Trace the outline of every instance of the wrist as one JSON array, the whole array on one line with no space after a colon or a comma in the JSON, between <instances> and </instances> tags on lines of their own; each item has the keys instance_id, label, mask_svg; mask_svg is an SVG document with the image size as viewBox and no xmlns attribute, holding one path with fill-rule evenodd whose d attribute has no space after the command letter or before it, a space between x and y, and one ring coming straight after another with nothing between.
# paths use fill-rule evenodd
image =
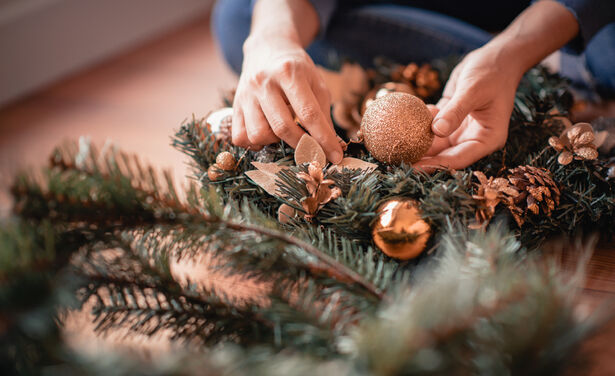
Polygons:
<instances>
[{"instance_id":1,"label":"wrist","mask_svg":"<svg viewBox=\"0 0 615 376\"><path fill-rule=\"evenodd\" d=\"M255 30L247 37L243 45L243 50L244 54L248 54L252 51L262 51L263 49L272 48L279 50L287 48L302 48L298 35L291 30L280 30L276 31L262 30Z\"/></svg>"},{"instance_id":2,"label":"wrist","mask_svg":"<svg viewBox=\"0 0 615 376\"><path fill-rule=\"evenodd\" d=\"M516 85L521 79L524 74L528 70L534 65L530 59L524 59L523 46L512 41L504 41L495 39L490 42L481 48L485 53L492 56L492 62L494 65L502 74Z\"/></svg>"}]
</instances>

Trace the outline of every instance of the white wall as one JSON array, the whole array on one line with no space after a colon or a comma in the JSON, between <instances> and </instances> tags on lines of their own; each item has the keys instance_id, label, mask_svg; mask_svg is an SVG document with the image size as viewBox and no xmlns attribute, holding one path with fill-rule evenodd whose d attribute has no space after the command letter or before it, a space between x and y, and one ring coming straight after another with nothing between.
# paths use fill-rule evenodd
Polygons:
<instances>
[{"instance_id":1,"label":"white wall","mask_svg":"<svg viewBox=\"0 0 615 376\"><path fill-rule=\"evenodd\" d=\"M207 13L214 0L0 0L0 107L77 71L93 65L137 45L161 35L184 23L189 22Z\"/></svg>"}]
</instances>

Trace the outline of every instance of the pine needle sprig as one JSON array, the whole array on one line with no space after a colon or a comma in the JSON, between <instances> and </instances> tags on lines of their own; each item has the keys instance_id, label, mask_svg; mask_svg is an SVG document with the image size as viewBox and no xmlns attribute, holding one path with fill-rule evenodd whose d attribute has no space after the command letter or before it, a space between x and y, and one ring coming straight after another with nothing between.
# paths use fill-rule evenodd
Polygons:
<instances>
[{"instance_id":1,"label":"pine needle sprig","mask_svg":"<svg viewBox=\"0 0 615 376\"><path fill-rule=\"evenodd\" d=\"M331 174L329 177L335 181L337 186L342 189L342 196L331 202L321 209L318 214L317 219L322 223L331 227L338 233L347 237L355 239L358 241L369 239L370 230L370 224L374 219L380 200L379 190L381 177L375 173L371 173L367 174L356 170L345 170L340 173Z\"/></svg>"},{"instance_id":2,"label":"pine needle sprig","mask_svg":"<svg viewBox=\"0 0 615 376\"><path fill-rule=\"evenodd\" d=\"M309 227L302 227L295 230L296 235L309 240L320 249L324 249L337 261L346 265L351 269L356 271L362 275L382 291L387 291L397 280L396 274L399 270L399 264L386 257L380 252L375 252L373 248L364 249L359 242L337 234L333 229L324 229L314 226Z\"/></svg>"},{"instance_id":3,"label":"pine needle sprig","mask_svg":"<svg viewBox=\"0 0 615 376\"><path fill-rule=\"evenodd\" d=\"M432 270L425 270L422 280L411 287L401 286L391 303L382 308L374 319L365 320L352 337L352 343L346 346L359 369L376 374L385 371L399 373L409 370L419 373L438 374L453 372L484 373L500 373L506 370L531 370L540 372L562 364L563 347L559 352L547 351L560 345L571 346L589 334L596 323L593 319L580 322L573 314L580 301L574 289L569 290L583 276L582 272L571 279L566 279L554 263L545 263L527 256L512 234L506 234L498 224L486 231L468 232L465 226L449 226L450 231L440 240L439 259ZM532 348L531 354L522 349Z\"/></svg>"}]
</instances>

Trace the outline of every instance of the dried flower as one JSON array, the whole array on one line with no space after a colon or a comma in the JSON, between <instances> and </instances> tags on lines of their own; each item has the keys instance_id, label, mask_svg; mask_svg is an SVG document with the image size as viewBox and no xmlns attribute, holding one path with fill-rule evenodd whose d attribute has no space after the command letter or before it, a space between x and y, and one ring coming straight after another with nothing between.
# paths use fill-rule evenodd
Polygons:
<instances>
[{"instance_id":1,"label":"dried flower","mask_svg":"<svg viewBox=\"0 0 615 376\"><path fill-rule=\"evenodd\" d=\"M301 200L301 204L305 212L304 216L306 220L311 220L320 209L328 202L341 196L341 189L335 185L334 181L330 179L324 179L324 175L321 164L317 162L311 162L308 166L308 172L301 172L297 173L297 177L304 181L309 195Z\"/></svg>"},{"instance_id":2,"label":"dried flower","mask_svg":"<svg viewBox=\"0 0 615 376\"><path fill-rule=\"evenodd\" d=\"M597 158L598 154L596 146L593 142L595 137L592 127L589 123L578 123L573 126L565 130L559 138L554 136L549 139L549 145L559 152L558 161L561 165L566 165L572 162L573 159L582 160L592 160Z\"/></svg>"}]
</instances>

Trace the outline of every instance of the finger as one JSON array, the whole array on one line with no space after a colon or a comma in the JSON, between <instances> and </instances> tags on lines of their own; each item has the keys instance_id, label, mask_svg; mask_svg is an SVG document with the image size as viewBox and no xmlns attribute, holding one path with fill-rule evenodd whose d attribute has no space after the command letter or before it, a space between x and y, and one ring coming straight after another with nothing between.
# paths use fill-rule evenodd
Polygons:
<instances>
[{"instance_id":1,"label":"finger","mask_svg":"<svg viewBox=\"0 0 615 376\"><path fill-rule=\"evenodd\" d=\"M435 118L438 113L440 109L435 105L431 104L427 104L427 108L428 108L432 116L432 118Z\"/></svg>"},{"instance_id":2,"label":"finger","mask_svg":"<svg viewBox=\"0 0 615 376\"><path fill-rule=\"evenodd\" d=\"M300 139L305 133L296 123L292 114L283 97L280 88L271 90L261 99L260 103L263 113L269 124L269 127L277 138L281 139L294 148L296 147Z\"/></svg>"},{"instance_id":3,"label":"finger","mask_svg":"<svg viewBox=\"0 0 615 376\"><path fill-rule=\"evenodd\" d=\"M452 145L451 144L448 137L440 138L442 137L435 136L432 144L428 150L425 154L425 156L434 156L438 154L442 151L450 147Z\"/></svg>"},{"instance_id":4,"label":"finger","mask_svg":"<svg viewBox=\"0 0 615 376\"><path fill-rule=\"evenodd\" d=\"M329 161L336 164L340 162L343 157L342 150L335 133L332 124L323 113L321 107L314 94L313 90L306 80L298 77L293 83L285 83L283 89L300 122L322 147Z\"/></svg>"},{"instance_id":5,"label":"finger","mask_svg":"<svg viewBox=\"0 0 615 376\"><path fill-rule=\"evenodd\" d=\"M279 140L271 129L269 124L258 102L252 102L249 106L245 106L243 110L244 111L246 132L250 143L255 146L262 146L278 142Z\"/></svg>"},{"instance_id":6,"label":"finger","mask_svg":"<svg viewBox=\"0 0 615 376\"><path fill-rule=\"evenodd\" d=\"M331 96L330 92L323 79L318 75L314 80L311 85L315 96L318 102L328 124L332 125L331 112Z\"/></svg>"},{"instance_id":7,"label":"finger","mask_svg":"<svg viewBox=\"0 0 615 376\"><path fill-rule=\"evenodd\" d=\"M458 65L453 71L449 77L444 87L442 95L443 98L452 98L456 90L457 83L457 79L462 66ZM443 107L437 106L441 109Z\"/></svg>"},{"instance_id":8,"label":"finger","mask_svg":"<svg viewBox=\"0 0 615 376\"><path fill-rule=\"evenodd\" d=\"M422 159L418 162L414 164L414 167L425 171L430 172L436 169L462 169L470 165L492 152L493 147L490 146L479 140L470 140L451 147L444 150L435 156Z\"/></svg>"},{"instance_id":9,"label":"finger","mask_svg":"<svg viewBox=\"0 0 615 376\"><path fill-rule=\"evenodd\" d=\"M239 106L235 106L234 109L232 121L232 141L234 145L245 148L249 147L250 143L246 132L243 113Z\"/></svg>"},{"instance_id":10,"label":"finger","mask_svg":"<svg viewBox=\"0 0 615 376\"><path fill-rule=\"evenodd\" d=\"M438 136L443 137L447 137L458 128L469 113L473 110L472 105L472 98L470 94L457 92L441 109L435 118L432 124L432 131Z\"/></svg>"}]
</instances>

